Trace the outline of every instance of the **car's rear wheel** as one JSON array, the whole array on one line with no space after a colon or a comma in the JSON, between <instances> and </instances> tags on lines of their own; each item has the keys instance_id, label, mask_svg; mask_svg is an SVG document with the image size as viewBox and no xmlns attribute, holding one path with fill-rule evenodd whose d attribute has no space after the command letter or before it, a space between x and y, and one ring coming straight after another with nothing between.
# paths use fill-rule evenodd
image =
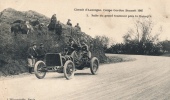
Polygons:
<instances>
[{"instance_id":1,"label":"car's rear wheel","mask_svg":"<svg viewBox=\"0 0 170 100\"><path fill-rule=\"evenodd\" d=\"M90 64L90 68L91 72L93 75L97 74L99 67L99 60L95 57L94 56L91 60Z\"/></svg>"},{"instance_id":2,"label":"car's rear wheel","mask_svg":"<svg viewBox=\"0 0 170 100\"><path fill-rule=\"evenodd\" d=\"M73 78L75 70L75 65L74 64L71 60L67 60L69 61L66 61L66 64L65 62L63 70L65 78L69 80L69 79Z\"/></svg>"},{"instance_id":3,"label":"car's rear wheel","mask_svg":"<svg viewBox=\"0 0 170 100\"><path fill-rule=\"evenodd\" d=\"M34 69L35 75L38 79L41 79L45 77L46 73L46 71L42 68L46 67L46 66L45 62L41 61L37 61L39 62L36 62Z\"/></svg>"}]
</instances>

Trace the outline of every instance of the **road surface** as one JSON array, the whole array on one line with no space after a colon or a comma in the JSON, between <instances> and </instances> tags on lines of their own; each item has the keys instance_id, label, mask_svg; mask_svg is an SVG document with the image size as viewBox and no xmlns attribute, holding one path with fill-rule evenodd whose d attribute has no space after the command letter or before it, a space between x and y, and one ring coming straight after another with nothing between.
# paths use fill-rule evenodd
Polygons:
<instances>
[{"instance_id":1,"label":"road surface","mask_svg":"<svg viewBox=\"0 0 170 100\"><path fill-rule=\"evenodd\" d=\"M37 79L34 74L30 75L18 75L20 76L1 78L0 81L0 100L58 100L170 100L170 58L168 57L145 56L129 55L118 55L123 56L136 58L136 61L118 63L101 65L99 70L98 75L91 75L89 69L81 71L76 71L75 77L71 80L66 80L63 74L55 73L47 73L45 79Z\"/></svg>"}]
</instances>

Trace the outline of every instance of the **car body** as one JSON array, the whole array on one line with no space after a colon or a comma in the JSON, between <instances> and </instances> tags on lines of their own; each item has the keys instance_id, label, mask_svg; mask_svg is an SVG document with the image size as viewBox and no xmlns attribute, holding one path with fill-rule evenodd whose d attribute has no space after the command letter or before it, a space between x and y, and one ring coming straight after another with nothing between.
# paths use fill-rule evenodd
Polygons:
<instances>
[{"instance_id":1,"label":"car body","mask_svg":"<svg viewBox=\"0 0 170 100\"><path fill-rule=\"evenodd\" d=\"M64 73L65 78L69 80L70 79L74 76L75 70L82 70L88 68L90 68L92 74L95 75L97 73L99 66L99 60L95 57L89 58L81 56L77 57L75 56L78 55L76 51L74 51L69 55L63 55L60 53L47 53L45 57L45 61L37 61L35 65L34 70L36 77L40 79L44 78L46 74L46 72L53 72Z\"/></svg>"}]
</instances>

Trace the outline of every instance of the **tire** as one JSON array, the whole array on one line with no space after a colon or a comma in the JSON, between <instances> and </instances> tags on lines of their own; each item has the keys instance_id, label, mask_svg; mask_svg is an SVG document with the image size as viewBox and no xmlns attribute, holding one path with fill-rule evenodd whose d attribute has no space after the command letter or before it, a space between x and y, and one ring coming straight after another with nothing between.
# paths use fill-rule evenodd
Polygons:
<instances>
[{"instance_id":1,"label":"tire","mask_svg":"<svg viewBox=\"0 0 170 100\"><path fill-rule=\"evenodd\" d=\"M37 61L39 62L36 62L34 69L35 75L38 79L41 79L45 77L46 73L46 71L42 71L41 69L42 67L46 67L46 66L45 62L41 61Z\"/></svg>"},{"instance_id":2,"label":"tire","mask_svg":"<svg viewBox=\"0 0 170 100\"><path fill-rule=\"evenodd\" d=\"M66 64L65 62L63 70L65 78L68 80L72 78L73 78L75 69L75 67L74 63L70 60L68 60L67 62L66 60Z\"/></svg>"},{"instance_id":3,"label":"tire","mask_svg":"<svg viewBox=\"0 0 170 100\"><path fill-rule=\"evenodd\" d=\"M99 60L95 57L94 56L91 60L90 65L90 70L93 75L96 75L98 71L99 67Z\"/></svg>"}]
</instances>

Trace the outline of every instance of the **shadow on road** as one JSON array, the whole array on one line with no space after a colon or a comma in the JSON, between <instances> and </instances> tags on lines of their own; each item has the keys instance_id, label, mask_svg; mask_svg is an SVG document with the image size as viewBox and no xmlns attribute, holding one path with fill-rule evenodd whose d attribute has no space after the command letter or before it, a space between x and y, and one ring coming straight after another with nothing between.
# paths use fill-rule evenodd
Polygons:
<instances>
[{"instance_id":1,"label":"shadow on road","mask_svg":"<svg viewBox=\"0 0 170 100\"><path fill-rule=\"evenodd\" d=\"M43 79L51 80L52 79L56 79L54 80L59 79L63 79L61 78L65 79L65 78L64 74L60 74L62 75L50 76L46 77ZM76 73L73 75L77 77L82 76L88 76L93 74L90 73Z\"/></svg>"},{"instance_id":2,"label":"shadow on road","mask_svg":"<svg viewBox=\"0 0 170 100\"><path fill-rule=\"evenodd\" d=\"M75 76L86 75L93 75L90 73L75 73Z\"/></svg>"}]
</instances>

